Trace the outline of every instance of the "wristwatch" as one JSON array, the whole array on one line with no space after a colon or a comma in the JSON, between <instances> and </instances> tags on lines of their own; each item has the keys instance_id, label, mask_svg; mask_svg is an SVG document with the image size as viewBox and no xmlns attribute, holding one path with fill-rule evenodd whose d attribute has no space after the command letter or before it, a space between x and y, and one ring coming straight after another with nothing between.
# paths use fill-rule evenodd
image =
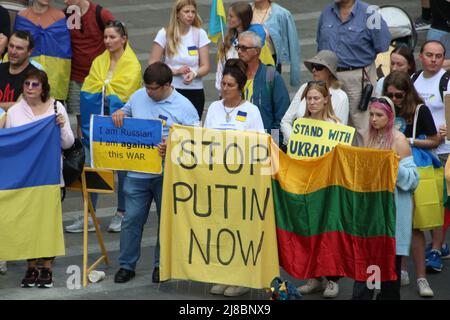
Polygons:
<instances>
[{"instance_id":1,"label":"wristwatch","mask_svg":"<svg viewBox=\"0 0 450 320\"><path fill-rule=\"evenodd\" d=\"M414 138L409 138L410 145L413 146L414 144Z\"/></svg>"}]
</instances>

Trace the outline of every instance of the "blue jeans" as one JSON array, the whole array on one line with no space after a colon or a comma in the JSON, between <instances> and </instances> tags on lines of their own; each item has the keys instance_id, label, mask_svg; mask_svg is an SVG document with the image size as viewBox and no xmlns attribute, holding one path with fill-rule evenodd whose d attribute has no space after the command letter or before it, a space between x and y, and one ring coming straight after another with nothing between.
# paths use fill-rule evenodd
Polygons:
<instances>
[{"instance_id":1,"label":"blue jeans","mask_svg":"<svg viewBox=\"0 0 450 320\"><path fill-rule=\"evenodd\" d=\"M117 198L118 207L117 205L117 211L121 212L125 212L125 194L123 190L124 182L125 178L127 174L127 171L116 171L118 176ZM90 167L91 165L91 158L89 149L85 146L84 145L85 155L85 164ZM91 197L91 201L94 208L95 211L98 198L98 193L90 193Z\"/></svg>"},{"instance_id":2,"label":"blue jeans","mask_svg":"<svg viewBox=\"0 0 450 320\"><path fill-rule=\"evenodd\" d=\"M154 266L159 268L160 256L159 231L159 226L161 205L162 195L163 177L147 179L125 177L124 190L126 198L126 214L122 221L120 237L120 249L119 262L121 268L134 271L136 267L136 264L140 257L140 252L143 229L148 217L149 211L153 198L156 202L157 214L157 240L154 255Z\"/></svg>"}]
</instances>

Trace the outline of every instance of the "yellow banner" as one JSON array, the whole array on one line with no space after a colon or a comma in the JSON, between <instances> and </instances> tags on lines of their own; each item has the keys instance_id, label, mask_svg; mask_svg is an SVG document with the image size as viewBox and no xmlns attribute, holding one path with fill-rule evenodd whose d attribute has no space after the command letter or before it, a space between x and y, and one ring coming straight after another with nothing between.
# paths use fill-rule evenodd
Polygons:
<instances>
[{"instance_id":1,"label":"yellow banner","mask_svg":"<svg viewBox=\"0 0 450 320\"><path fill-rule=\"evenodd\" d=\"M258 288L268 287L272 279L279 275L277 244L271 182L270 139L268 135L249 132L213 130L192 127L174 126L170 131L166 156L160 233L161 255L160 269L161 280L182 279Z\"/></svg>"},{"instance_id":2,"label":"yellow banner","mask_svg":"<svg viewBox=\"0 0 450 320\"><path fill-rule=\"evenodd\" d=\"M287 154L292 158L297 159L314 158L319 157L332 150L337 144L350 145L352 144L355 128L347 126L324 121L303 118L299 118L294 121L292 133L289 139L287 150Z\"/></svg>"}]
</instances>

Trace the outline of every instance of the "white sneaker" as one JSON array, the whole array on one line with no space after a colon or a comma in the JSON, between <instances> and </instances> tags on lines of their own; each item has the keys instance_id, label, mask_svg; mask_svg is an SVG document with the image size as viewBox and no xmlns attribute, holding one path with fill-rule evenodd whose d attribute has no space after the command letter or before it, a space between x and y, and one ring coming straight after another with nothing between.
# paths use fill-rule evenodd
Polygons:
<instances>
[{"instance_id":1,"label":"white sneaker","mask_svg":"<svg viewBox=\"0 0 450 320\"><path fill-rule=\"evenodd\" d=\"M223 295L225 291L229 286L227 285L219 284L215 284L217 285L212 285L214 286L210 289L210 293L216 295Z\"/></svg>"},{"instance_id":2,"label":"white sneaker","mask_svg":"<svg viewBox=\"0 0 450 320\"><path fill-rule=\"evenodd\" d=\"M117 233L121 231L121 225L123 218L123 214L118 212L116 212L116 213L112 219L110 224L108 228L108 232Z\"/></svg>"},{"instance_id":3,"label":"white sneaker","mask_svg":"<svg viewBox=\"0 0 450 320\"><path fill-rule=\"evenodd\" d=\"M320 277L320 280L319 280L315 278L311 279L308 279L306 284L297 288L301 294L310 294L312 293L324 291L326 286L326 282L325 284Z\"/></svg>"},{"instance_id":4,"label":"white sneaker","mask_svg":"<svg viewBox=\"0 0 450 320\"><path fill-rule=\"evenodd\" d=\"M407 271L403 270L401 270L401 286L406 286L410 284L409 275Z\"/></svg>"},{"instance_id":5,"label":"white sneaker","mask_svg":"<svg viewBox=\"0 0 450 320\"><path fill-rule=\"evenodd\" d=\"M419 278L418 280L417 278L417 282L419 293L419 295L422 297L433 297L434 295L433 291L432 290L429 285L429 284L425 278Z\"/></svg>"},{"instance_id":6,"label":"white sneaker","mask_svg":"<svg viewBox=\"0 0 450 320\"><path fill-rule=\"evenodd\" d=\"M82 233L84 229L84 220L83 216L78 216L75 220L71 225L65 227L65 231L69 233ZM95 228L91 217L89 217L88 220L88 232L91 232L95 231Z\"/></svg>"},{"instance_id":7,"label":"white sneaker","mask_svg":"<svg viewBox=\"0 0 450 320\"><path fill-rule=\"evenodd\" d=\"M7 271L7 262L5 261L0 261L0 273L1 275L5 275Z\"/></svg>"},{"instance_id":8,"label":"white sneaker","mask_svg":"<svg viewBox=\"0 0 450 320\"><path fill-rule=\"evenodd\" d=\"M228 286L224 292L224 296L230 297L234 297L243 295L250 291L250 288L246 287L236 286Z\"/></svg>"},{"instance_id":9,"label":"white sneaker","mask_svg":"<svg viewBox=\"0 0 450 320\"><path fill-rule=\"evenodd\" d=\"M339 284L333 281L327 281L326 289L324 290L323 295L324 298L334 298L338 296L339 292Z\"/></svg>"}]
</instances>

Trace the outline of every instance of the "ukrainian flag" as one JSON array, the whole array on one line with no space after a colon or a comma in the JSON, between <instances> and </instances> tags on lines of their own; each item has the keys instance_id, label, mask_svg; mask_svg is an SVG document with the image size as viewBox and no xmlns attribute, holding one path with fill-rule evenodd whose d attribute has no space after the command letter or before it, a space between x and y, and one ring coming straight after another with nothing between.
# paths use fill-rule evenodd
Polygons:
<instances>
[{"instance_id":1,"label":"ukrainian flag","mask_svg":"<svg viewBox=\"0 0 450 320\"><path fill-rule=\"evenodd\" d=\"M60 189L61 148L60 139L60 129L55 122L55 115L43 119L23 126L0 130L0 260L18 260L65 255Z\"/></svg>"},{"instance_id":2,"label":"ukrainian flag","mask_svg":"<svg viewBox=\"0 0 450 320\"><path fill-rule=\"evenodd\" d=\"M110 54L107 49L93 61L89 74L85 79L80 95L80 104L81 122L83 137L83 144L89 147L90 127L90 119L91 115L104 115L103 97L107 101L109 108L109 115L122 107L132 94L140 88L142 83L141 66L139 61L129 44L127 44L125 51L115 67L111 80L107 81L106 80L110 64Z\"/></svg>"},{"instance_id":3,"label":"ukrainian flag","mask_svg":"<svg viewBox=\"0 0 450 320\"><path fill-rule=\"evenodd\" d=\"M4 110L0 107L0 119L2 119L6 114Z\"/></svg>"},{"instance_id":4,"label":"ukrainian flag","mask_svg":"<svg viewBox=\"0 0 450 320\"><path fill-rule=\"evenodd\" d=\"M59 100L66 100L68 92L71 68L71 60L72 56L70 34L66 24L66 18L63 18L46 28L33 24L30 20L18 14L15 20L14 30L20 30L29 31L33 36L35 43L35 47L32 52L32 59L36 61L42 65L48 76L51 89L51 96Z\"/></svg>"},{"instance_id":5,"label":"ukrainian flag","mask_svg":"<svg viewBox=\"0 0 450 320\"><path fill-rule=\"evenodd\" d=\"M209 39L215 43L217 43L220 38L223 34L226 27L226 16L224 6L222 0L213 0L212 2L211 9L209 27L209 31L208 35Z\"/></svg>"},{"instance_id":6,"label":"ukrainian flag","mask_svg":"<svg viewBox=\"0 0 450 320\"><path fill-rule=\"evenodd\" d=\"M236 118L236 120L241 122L245 122L247 117L247 112L239 111L238 112Z\"/></svg>"}]
</instances>

